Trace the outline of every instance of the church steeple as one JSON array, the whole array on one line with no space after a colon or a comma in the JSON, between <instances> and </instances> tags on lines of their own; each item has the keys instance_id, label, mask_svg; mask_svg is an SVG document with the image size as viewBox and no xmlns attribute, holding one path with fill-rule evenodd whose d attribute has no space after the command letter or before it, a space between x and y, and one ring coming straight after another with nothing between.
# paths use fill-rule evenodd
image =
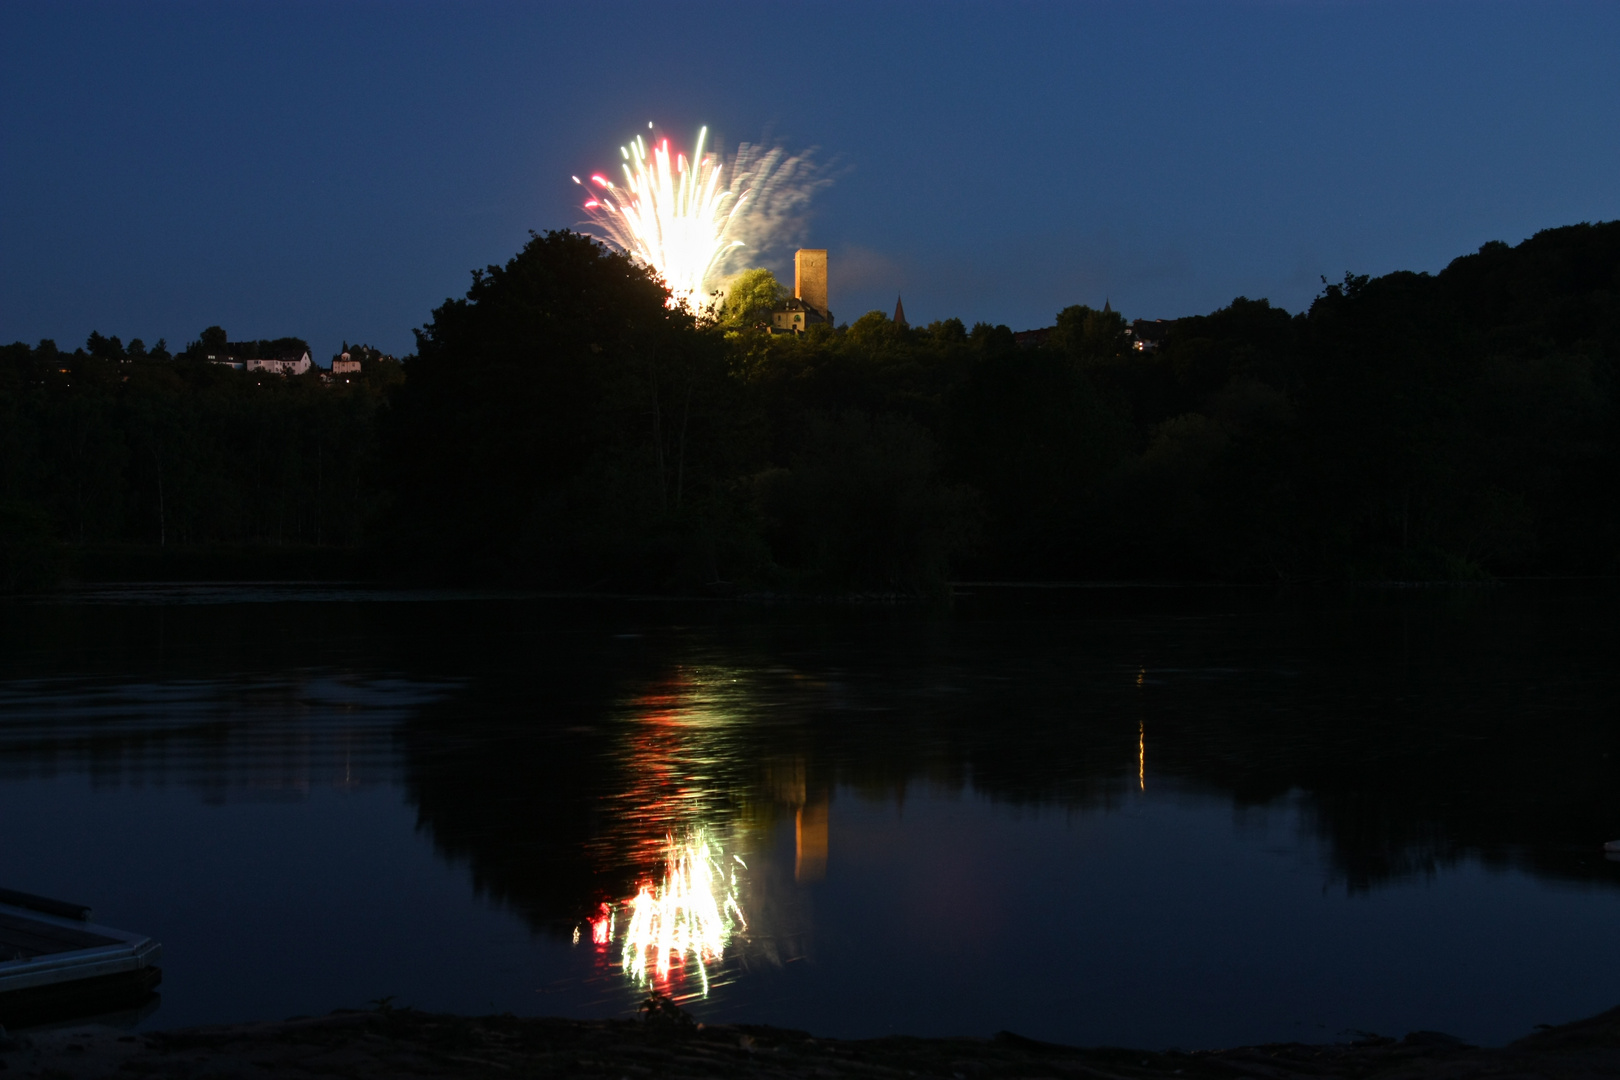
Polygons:
<instances>
[{"instance_id":1,"label":"church steeple","mask_svg":"<svg viewBox=\"0 0 1620 1080\"><path fill-rule=\"evenodd\" d=\"M903 308L903 303L898 293L897 296L897 302L894 315L893 320L898 326L905 328L909 326L906 320Z\"/></svg>"}]
</instances>

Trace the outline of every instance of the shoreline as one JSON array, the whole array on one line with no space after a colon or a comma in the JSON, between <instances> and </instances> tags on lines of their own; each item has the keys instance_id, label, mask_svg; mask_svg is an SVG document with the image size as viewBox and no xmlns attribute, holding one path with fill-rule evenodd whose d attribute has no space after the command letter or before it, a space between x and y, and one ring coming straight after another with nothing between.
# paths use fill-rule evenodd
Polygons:
<instances>
[{"instance_id":1,"label":"shoreline","mask_svg":"<svg viewBox=\"0 0 1620 1080\"><path fill-rule=\"evenodd\" d=\"M1620 1075L1620 1006L1592 1017L1540 1031L1502 1047L1478 1048L1437 1032L1415 1032L1402 1039L1376 1037L1340 1044L1275 1044L1193 1052L1068 1047L1002 1032L990 1038L923 1038L895 1036L856 1040L824 1039L799 1031L754 1025L697 1025L678 1010L654 1010L641 1020L575 1020L505 1016L468 1017L389 1008L308 1018L131 1034L97 1024L0 1038L0 1069L57 1080L105 1077L223 1078L418 1077L440 1080L495 1076L658 1077L978 1078L1068 1076L1089 1080L1362 1078L1373 1077L1449 1080L1535 1076L1557 1080Z\"/></svg>"}]
</instances>

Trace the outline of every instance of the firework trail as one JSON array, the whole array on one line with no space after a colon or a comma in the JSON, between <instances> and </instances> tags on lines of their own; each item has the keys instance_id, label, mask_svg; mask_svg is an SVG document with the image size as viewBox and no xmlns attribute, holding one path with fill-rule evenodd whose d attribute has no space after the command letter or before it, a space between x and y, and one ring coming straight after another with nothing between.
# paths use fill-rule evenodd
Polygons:
<instances>
[{"instance_id":1,"label":"firework trail","mask_svg":"<svg viewBox=\"0 0 1620 1080\"><path fill-rule=\"evenodd\" d=\"M701 129L691 158L672 146L667 138L637 138L621 147L623 181L616 182L602 173L572 179L590 192L584 207L599 237L656 271L670 290L672 306L687 305L700 314L713 309L719 288L744 250L760 255L777 243L794 240L803 230L806 210L813 193L832 181L805 155L790 155L780 147L764 148L744 142L728 162L718 151L705 151L707 127Z\"/></svg>"}]
</instances>

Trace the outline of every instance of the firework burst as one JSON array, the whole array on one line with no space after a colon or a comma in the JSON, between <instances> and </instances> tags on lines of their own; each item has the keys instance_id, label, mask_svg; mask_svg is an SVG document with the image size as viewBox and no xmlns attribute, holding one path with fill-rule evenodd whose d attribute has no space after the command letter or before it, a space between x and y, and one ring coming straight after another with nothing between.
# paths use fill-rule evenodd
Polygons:
<instances>
[{"instance_id":1,"label":"firework burst","mask_svg":"<svg viewBox=\"0 0 1620 1080\"><path fill-rule=\"evenodd\" d=\"M600 237L657 272L671 292L671 306L686 305L700 313L710 309L735 256L745 249L761 251L802 229L803 212L813 192L830 181L804 156L789 156L781 148L762 149L743 143L730 161L705 148L709 130L701 128L691 157L672 147L668 138L648 140L639 136L621 148L622 182L599 173L573 181L590 191L584 208Z\"/></svg>"}]
</instances>

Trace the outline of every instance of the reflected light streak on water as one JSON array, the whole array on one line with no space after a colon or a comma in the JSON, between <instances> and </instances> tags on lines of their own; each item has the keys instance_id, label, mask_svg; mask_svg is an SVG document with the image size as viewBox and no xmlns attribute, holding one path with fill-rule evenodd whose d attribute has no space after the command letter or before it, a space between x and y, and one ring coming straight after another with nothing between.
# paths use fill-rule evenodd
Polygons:
<instances>
[{"instance_id":1,"label":"reflected light streak on water","mask_svg":"<svg viewBox=\"0 0 1620 1080\"><path fill-rule=\"evenodd\" d=\"M732 933L739 923L746 930L746 921L736 898L736 872L725 865L723 851L702 828L692 830L682 843L670 838L663 882L657 888L645 882L629 905L631 914L625 937L622 963L627 974L641 984L648 983L651 971L661 984L669 981L673 965L685 963L689 956L698 973L705 997L709 989L708 964L721 960Z\"/></svg>"},{"instance_id":2,"label":"reflected light streak on water","mask_svg":"<svg viewBox=\"0 0 1620 1080\"><path fill-rule=\"evenodd\" d=\"M748 688L737 681L736 673L726 668L698 667L678 669L661 683L626 701L622 744L615 754L624 779L618 792L610 797L613 825L593 842L600 864L609 865L622 861L647 869L664 864L669 836L681 836L697 822L712 824L734 812L731 795L744 771L733 729L747 721L743 706Z\"/></svg>"},{"instance_id":3,"label":"reflected light streak on water","mask_svg":"<svg viewBox=\"0 0 1620 1080\"><path fill-rule=\"evenodd\" d=\"M748 689L731 669L698 666L682 669L625 702L623 741L617 756L624 783L610 799L617 824L594 842L600 864L644 867L635 895L600 906L598 914L587 921L599 966L614 967L612 948L618 946L617 966L630 983L669 992L685 974L695 976L696 988L677 997L707 996L713 984L713 966L725 958L734 934L749 927L738 897L738 871L747 865L720 840L723 828L739 812L733 794L745 769L731 729L743 719ZM661 879L645 871L661 866Z\"/></svg>"},{"instance_id":4,"label":"reflected light streak on water","mask_svg":"<svg viewBox=\"0 0 1620 1080\"><path fill-rule=\"evenodd\" d=\"M1139 722L1138 757L1138 772L1139 790L1145 792L1145 722Z\"/></svg>"},{"instance_id":5,"label":"reflected light streak on water","mask_svg":"<svg viewBox=\"0 0 1620 1080\"><path fill-rule=\"evenodd\" d=\"M616 935L618 909L626 909L627 917L619 966L628 980L642 987L654 982L667 992L673 977L683 972L689 961L698 976L700 995L706 997L710 989L710 966L722 960L736 930L746 930L748 924L739 902L737 866L747 867L739 855L728 858L720 842L704 827L690 829L682 840L667 837L664 874L660 883L643 882L635 896L617 904L601 904L599 916L589 920L592 941L603 961ZM576 928L573 943L578 944L581 936Z\"/></svg>"}]
</instances>

